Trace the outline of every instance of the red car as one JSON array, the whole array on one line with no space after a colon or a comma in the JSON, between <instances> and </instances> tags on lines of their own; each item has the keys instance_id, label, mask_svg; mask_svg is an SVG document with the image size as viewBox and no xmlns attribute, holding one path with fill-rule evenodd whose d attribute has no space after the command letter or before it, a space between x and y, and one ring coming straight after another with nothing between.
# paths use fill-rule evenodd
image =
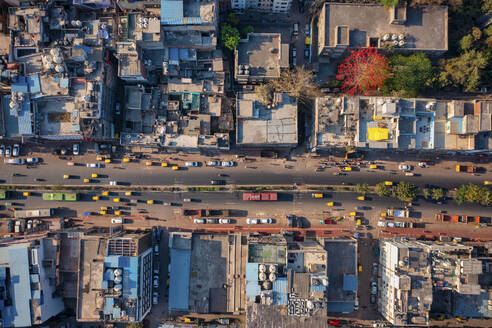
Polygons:
<instances>
[{"instance_id":1,"label":"red car","mask_svg":"<svg viewBox=\"0 0 492 328\"><path fill-rule=\"evenodd\" d=\"M333 224L334 222L333 220L329 219L321 219L320 222L320 224Z\"/></svg>"},{"instance_id":2,"label":"red car","mask_svg":"<svg viewBox=\"0 0 492 328\"><path fill-rule=\"evenodd\" d=\"M329 325L330 326L337 326L341 323L337 320L330 320L328 321Z\"/></svg>"}]
</instances>

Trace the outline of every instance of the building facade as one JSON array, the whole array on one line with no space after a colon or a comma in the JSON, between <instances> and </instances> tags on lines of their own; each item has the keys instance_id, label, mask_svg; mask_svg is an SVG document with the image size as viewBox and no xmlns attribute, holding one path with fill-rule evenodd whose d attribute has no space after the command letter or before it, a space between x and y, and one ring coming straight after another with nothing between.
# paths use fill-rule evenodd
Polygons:
<instances>
[{"instance_id":1,"label":"building facade","mask_svg":"<svg viewBox=\"0 0 492 328\"><path fill-rule=\"evenodd\" d=\"M251 9L260 11L264 12L281 13L288 13L292 4L292 0L231 0L231 5L232 9L240 10L243 9Z\"/></svg>"}]
</instances>

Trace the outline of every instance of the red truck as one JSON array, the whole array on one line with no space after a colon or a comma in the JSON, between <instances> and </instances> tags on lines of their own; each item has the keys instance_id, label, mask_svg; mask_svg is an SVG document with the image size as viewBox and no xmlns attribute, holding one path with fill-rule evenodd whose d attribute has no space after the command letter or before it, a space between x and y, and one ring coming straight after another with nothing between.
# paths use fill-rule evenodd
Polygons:
<instances>
[{"instance_id":1,"label":"red truck","mask_svg":"<svg viewBox=\"0 0 492 328\"><path fill-rule=\"evenodd\" d=\"M243 193L243 200L246 201L277 201L277 193Z\"/></svg>"}]
</instances>

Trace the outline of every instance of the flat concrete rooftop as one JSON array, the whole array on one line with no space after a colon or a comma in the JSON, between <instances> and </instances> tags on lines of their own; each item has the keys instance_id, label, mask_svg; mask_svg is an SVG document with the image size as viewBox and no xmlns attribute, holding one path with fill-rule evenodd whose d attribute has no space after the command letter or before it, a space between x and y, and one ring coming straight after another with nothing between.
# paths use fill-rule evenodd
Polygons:
<instances>
[{"instance_id":1,"label":"flat concrete rooftop","mask_svg":"<svg viewBox=\"0 0 492 328\"><path fill-rule=\"evenodd\" d=\"M237 128L237 143L247 145L259 145L289 146L296 145L298 141L297 128L297 102L287 94L276 94L275 97L278 101L276 105L270 109L265 108L256 98L255 93L238 94L238 113L246 113L245 118L238 115Z\"/></svg>"},{"instance_id":2,"label":"flat concrete rooftop","mask_svg":"<svg viewBox=\"0 0 492 328\"><path fill-rule=\"evenodd\" d=\"M349 48L367 47L369 38L380 38L387 33L392 33L394 34L403 33L407 35L405 48L431 50L447 50L448 46L448 11L446 6L425 6L417 8L408 7L406 11L406 20L404 24L390 24L390 10L381 5L350 4L326 3L324 8L326 16L325 25L325 46L332 47L336 45L337 26L348 26L349 32Z\"/></svg>"},{"instance_id":3,"label":"flat concrete rooftop","mask_svg":"<svg viewBox=\"0 0 492 328\"><path fill-rule=\"evenodd\" d=\"M281 35L278 33L250 33L247 38L240 41L237 50L237 65L249 65L249 75L254 76L279 77L280 73L281 45Z\"/></svg>"}]
</instances>

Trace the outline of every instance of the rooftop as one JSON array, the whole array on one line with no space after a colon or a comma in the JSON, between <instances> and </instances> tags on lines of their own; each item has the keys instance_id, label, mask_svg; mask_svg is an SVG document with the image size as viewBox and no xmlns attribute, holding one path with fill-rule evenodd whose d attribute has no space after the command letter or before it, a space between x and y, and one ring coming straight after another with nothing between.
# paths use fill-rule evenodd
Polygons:
<instances>
[{"instance_id":1,"label":"rooftop","mask_svg":"<svg viewBox=\"0 0 492 328\"><path fill-rule=\"evenodd\" d=\"M274 96L274 102L271 108L266 108L257 98L256 93L237 93L237 144L241 145L260 146L296 146L298 141L297 128L297 104L296 100L285 93L276 93Z\"/></svg>"},{"instance_id":2,"label":"rooftop","mask_svg":"<svg viewBox=\"0 0 492 328\"><path fill-rule=\"evenodd\" d=\"M424 6L417 8L410 7L406 8L386 8L380 5L358 4L326 3L324 7L325 15L325 30L320 30L320 33L325 33L324 46L334 47L338 44L347 44L351 48L367 47L371 45L381 47L384 34L398 34L403 33L406 37L404 49L417 50L433 50L444 51L448 49L448 11L446 6ZM375 45L372 44L372 38L376 38L379 43Z\"/></svg>"},{"instance_id":3,"label":"rooftop","mask_svg":"<svg viewBox=\"0 0 492 328\"><path fill-rule=\"evenodd\" d=\"M283 59L281 48L281 34L277 33L249 33L246 39L240 40L235 55L236 58L235 71L236 78L241 75L253 77L276 78L280 76L281 67L285 67L285 60L287 60L287 66L288 64L288 57Z\"/></svg>"}]
</instances>

